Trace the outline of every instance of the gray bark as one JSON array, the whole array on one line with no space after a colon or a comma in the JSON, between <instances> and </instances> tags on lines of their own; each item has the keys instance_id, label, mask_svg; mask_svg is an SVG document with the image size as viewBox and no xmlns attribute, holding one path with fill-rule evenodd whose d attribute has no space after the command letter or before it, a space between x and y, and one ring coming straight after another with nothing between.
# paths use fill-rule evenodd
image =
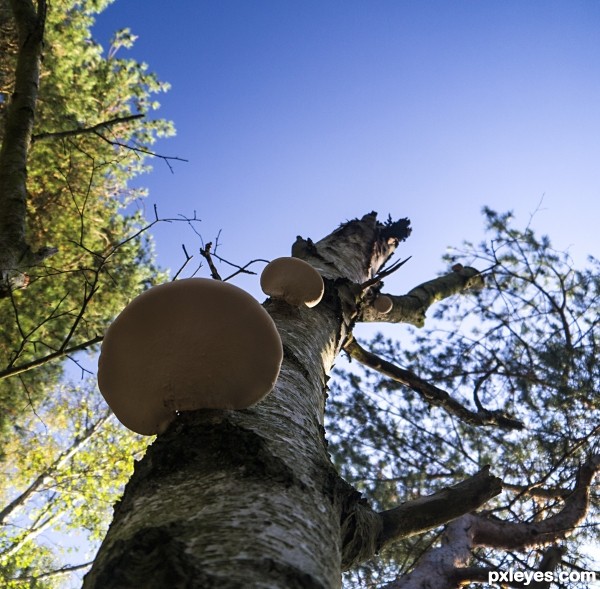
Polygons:
<instances>
[{"instance_id":1,"label":"gray bark","mask_svg":"<svg viewBox=\"0 0 600 589\"><path fill-rule=\"evenodd\" d=\"M18 51L12 96L8 106L2 109L4 128L0 153L0 297L7 296L13 289L26 286L28 282L27 272L30 267L40 263L44 259L56 252L54 248L45 247L34 253L26 242L27 176L27 157L32 135L37 99L46 10L45 0L38 0L37 11L31 0L9 0L18 32ZM10 31L12 26L2 5L2 30ZM2 81L10 81L10 75L3 73Z\"/></svg>"},{"instance_id":2,"label":"gray bark","mask_svg":"<svg viewBox=\"0 0 600 589\"><path fill-rule=\"evenodd\" d=\"M488 569L473 568L468 566L474 548L480 546L509 550L524 550L549 546L567 537L585 517L589 504L590 488L596 475L600 470L600 455L593 455L580 467L574 489L566 499L561 511L541 521L515 523L475 513L468 513L455 520L446 527L441 544L435 548L427 552L410 573L387 585L384 589L457 589L469 582L484 582L487 578ZM554 570L560 559L561 549L547 550L539 569L543 571ZM540 589L548 586L544 582L529 585ZM522 584L510 584L516 587Z\"/></svg>"},{"instance_id":3,"label":"gray bark","mask_svg":"<svg viewBox=\"0 0 600 589\"><path fill-rule=\"evenodd\" d=\"M159 436L137 467L120 503L116 507L113 521L92 569L84 580L84 589L171 588L241 588L330 589L340 587L342 567L362 552L373 554L382 521L360 502L360 495L340 479L330 463L324 436L324 410L329 372L359 314L364 294L359 286L372 277L408 234L408 222L379 224L374 213L344 225L317 244L300 239L293 251L320 271L326 282L325 298L314 309L296 308L270 299L264 305L277 325L284 347L284 360L275 390L255 407L241 411L201 411L182 413L163 435Z\"/></svg>"}]
</instances>

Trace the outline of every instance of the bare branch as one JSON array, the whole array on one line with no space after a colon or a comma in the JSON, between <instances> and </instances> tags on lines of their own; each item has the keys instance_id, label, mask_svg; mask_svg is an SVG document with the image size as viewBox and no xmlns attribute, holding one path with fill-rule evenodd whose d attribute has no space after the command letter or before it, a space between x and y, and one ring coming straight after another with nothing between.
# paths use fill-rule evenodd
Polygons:
<instances>
[{"instance_id":1,"label":"bare branch","mask_svg":"<svg viewBox=\"0 0 600 589\"><path fill-rule=\"evenodd\" d=\"M433 303L468 290L485 286L483 278L479 271L474 268L457 265L452 272L422 284L411 290L405 295L400 296L384 293L393 301L393 309L387 313L381 313L371 306L365 306L358 321L367 322L409 323L421 328L424 324L426 311Z\"/></svg>"},{"instance_id":2,"label":"bare branch","mask_svg":"<svg viewBox=\"0 0 600 589\"><path fill-rule=\"evenodd\" d=\"M474 541L476 545L488 546L510 550L520 550L530 547L537 547L550 544L569 535L572 531L584 518L588 509L591 482L600 468L600 455L594 455L588 459L579 471L575 488L566 500L563 508L559 513L543 520L529 523L517 523L485 518L481 516L473 516L476 520L476 528L474 534Z\"/></svg>"},{"instance_id":3,"label":"bare branch","mask_svg":"<svg viewBox=\"0 0 600 589\"><path fill-rule=\"evenodd\" d=\"M173 281L177 279L178 277L183 271L187 265L193 258L193 256L190 256L187 251L184 244L182 244L182 249L184 253L185 259L183 263L178 270L177 270L172 279Z\"/></svg>"},{"instance_id":4,"label":"bare branch","mask_svg":"<svg viewBox=\"0 0 600 589\"><path fill-rule=\"evenodd\" d=\"M39 574L34 576L30 575L20 577L11 579L12 583L18 583L29 584L38 580L45 579L68 574L90 567L93 561L88 562L77 565L64 566L58 569Z\"/></svg>"},{"instance_id":5,"label":"bare branch","mask_svg":"<svg viewBox=\"0 0 600 589\"><path fill-rule=\"evenodd\" d=\"M409 257L403 260L396 262L386 269L383 269L379 272L372 278L360 285L363 290L382 281L386 277L397 271L401 267L413 257L409 255Z\"/></svg>"},{"instance_id":6,"label":"bare branch","mask_svg":"<svg viewBox=\"0 0 600 589\"><path fill-rule=\"evenodd\" d=\"M134 152L162 159L167 165L172 174L174 171L170 163L171 160L185 162L189 161L186 159L174 156L166 156L158 154L147 149L113 140L108 138L98 131L94 131L95 134L106 142L113 146L125 148Z\"/></svg>"},{"instance_id":7,"label":"bare branch","mask_svg":"<svg viewBox=\"0 0 600 589\"><path fill-rule=\"evenodd\" d=\"M212 278L216 280L223 281L216 267L213 262L211 254L212 242L208 242L204 248L200 248L200 254L206 259L210 269Z\"/></svg>"},{"instance_id":8,"label":"bare branch","mask_svg":"<svg viewBox=\"0 0 600 589\"><path fill-rule=\"evenodd\" d=\"M33 369L46 364L61 357L80 351L84 350L103 340L103 336L96 336L95 338L69 348L61 349L56 351L41 358L20 365L14 366L8 369L0 371L0 380L27 372Z\"/></svg>"},{"instance_id":9,"label":"bare branch","mask_svg":"<svg viewBox=\"0 0 600 589\"><path fill-rule=\"evenodd\" d=\"M75 136L88 133L94 133L94 132L120 123L124 123L143 118L145 114L135 114L127 116L114 118L89 127L81 127L65 131L51 132L43 132L32 136L32 142L48 139L63 138Z\"/></svg>"},{"instance_id":10,"label":"bare branch","mask_svg":"<svg viewBox=\"0 0 600 589\"><path fill-rule=\"evenodd\" d=\"M522 495L544 499L562 499L569 495L572 491L561 488L548 488L535 485L520 485L503 482L503 487L507 490L514 491Z\"/></svg>"},{"instance_id":11,"label":"bare branch","mask_svg":"<svg viewBox=\"0 0 600 589\"><path fill-rule=\"evenodd\" d=\"M380 513L383 523L383 528L380 540L380 548L393 541L421 533L453 520L476 509L498 494L502 491L502 483L500 479L490 474L488 465L470 478L457 484L437 492L432 495L406 502L395 508Z\"/></svg>"},{"instance_id":12,"label":"bare branch","mask_svg":"<svg viewBox=\"0 0 600 589\"><path fill-rule=\"evenodd\" d=\"M408 387L419 394L424 401L433 406L441 407L450 414L455 416L465 422L475 426L492 425L507 429L523 429L523 425L520 421L506 415L499 411L480 410L475 412L467 408L451 397L448 393L423 379L408 370L399 367L362 348L352 336L349 341L345 344L344 349L352 358L390 378Z\"/></svg>"}]
</instances>

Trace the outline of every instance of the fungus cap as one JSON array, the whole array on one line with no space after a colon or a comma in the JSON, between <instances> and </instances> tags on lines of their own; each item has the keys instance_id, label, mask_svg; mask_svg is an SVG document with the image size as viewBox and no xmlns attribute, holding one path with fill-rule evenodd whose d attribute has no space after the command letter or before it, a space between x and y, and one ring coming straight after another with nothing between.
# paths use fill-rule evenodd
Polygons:
<instances>
[{"instance_id":1,"label":"fungus cap","mask_svg":"<svg viewBox=\"0 0 600 589\"><path fill-rule=\"evenodd\" d=\"M385 314L389 313L393 307L393 302L391 298L385 295L378 295L373 304L374 308L380 313Z\"/></svg>"},{"instance_id":2,"label":"fungus cap","mask_svg":"<svg viewBox=\"0 0 600 589\"><path fill-rule=\"evenodd\" d=\"M98 373L100 391L118 419L128 428L140 434L151 435L162 432L180 411L202 409L242 409L256 403L274 388L283 356L281 338L270 316L250 294L230 284L210 279L195 278L182 280L156 286L138 296L125 308L108 329L102 344Z\"/></svg>"},{"instance_id":3,"label":"fungus cap","mask_svg":"<svg viewBox=\"0 0 600 589\"><path fill-rule=\"evenodd\" d=\"M260 282L263 292L271 297L284 300L291 305L313 307L319 303L324 293L324 284L320 273L308 263L298 258L290 257L282 257L273 260L266 266L261 275Z\"/></svg>"}]
</instances>

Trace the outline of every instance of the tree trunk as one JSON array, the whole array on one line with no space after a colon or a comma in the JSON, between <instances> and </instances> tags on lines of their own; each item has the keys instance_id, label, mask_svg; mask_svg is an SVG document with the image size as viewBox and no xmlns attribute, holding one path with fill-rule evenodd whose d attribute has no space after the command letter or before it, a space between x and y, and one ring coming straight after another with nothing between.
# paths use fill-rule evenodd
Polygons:
<instances>
[{"instance_id":1,"label":"tree trunk","mask_svg":"<svg viewBox=\"0 0 600 589\"><path fill-rule=\"evenodd\" d=\"M340 479L330 463L323 428L328 375L364 303L365 291L360 285L372 278L410 231L407 220L380 224L373 213L344 225L316 244L299 238L293 246L294 255L311 263L325 278L325 298L313 309L292 307L283 302L270 299L264 304L281 334L285 359L274 391L260 404L244 411L201 411L182 413L163 435L159 436L137 467L116 510L109 532L84 583L84 589L168 588L239 588L326 589L340 587L342 568L360 548L361 507L359 494Z\"/></svg>"},{"instance_id":2,"label":"tree trunk","mask_svg":"<svg viewBox=\"0 0 600 589\"><path fill-rule=\"evenodd\" d=\"M36 7L31 0L9 0L18 33L19 46L13 82L6 70L10 63L10 59L0 59L0 82L12 85L12 95L8 105L0 110L3 129L1 133L2 143L0 150L0 298L8 296L12 290L27 286L29 281L28 270L56 252L55 248L44 247L37 252L32 251L26 239L27 187L27 158L33 130L38 92L46 12L46 0L37 0ZM13 23L3 2L0 6L0 32L8 32L9 38L0 43L0 48L12 51L13 38ZM9 89L0 88L3 98Z\"/></svg>"}]
</instances>

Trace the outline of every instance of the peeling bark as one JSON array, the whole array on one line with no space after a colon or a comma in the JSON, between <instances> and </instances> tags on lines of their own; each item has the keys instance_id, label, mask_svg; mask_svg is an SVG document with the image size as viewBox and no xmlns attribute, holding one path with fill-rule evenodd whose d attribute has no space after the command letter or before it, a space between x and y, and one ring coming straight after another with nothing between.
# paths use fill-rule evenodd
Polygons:
<instances>
[{"instance_id":1,"label":"peeling bark","mask_svg":"<svg viewBox=\"0 0 600 589\"><path fill-rule=\"evenodd\" d=\"M458 585L453 576L456 570L467 565L469 561L473 544L473 533L471 515L465 515L448 525L443 538L442 545L427 552L419 562L412 572L385 586L385 589L457 589Z\"/></svg>"}]
</instances>

